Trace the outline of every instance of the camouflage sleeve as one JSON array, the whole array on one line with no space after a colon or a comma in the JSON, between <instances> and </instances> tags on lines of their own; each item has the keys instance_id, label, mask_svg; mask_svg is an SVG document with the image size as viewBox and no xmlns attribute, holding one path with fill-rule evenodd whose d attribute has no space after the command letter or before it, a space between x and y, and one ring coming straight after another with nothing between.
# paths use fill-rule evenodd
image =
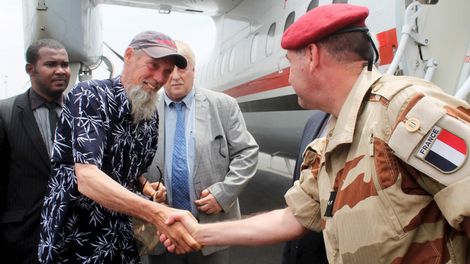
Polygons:
<instances>
[{"instance_id":1,"label":"camouflage sleeve","mask_svg":"<svg viewBox=\"0 0 470 264\"><path fill-rule=\"evenodd\" d=\"M388 108L389 120L396 120L391 126L391 134L388 143L396 156L422 173L422 177L429 177L440 187L436 192L434 198L444 216L453 227L460 230L463 217L470 217L470 199L466 198L468 190L470 190L470 161L468 161L468 145L470 141L470 107L466 102L456 99L437 90L419 86L406 89L391 100Z\"/></svg>"},{"instance_id":2,"label":"camouflage sleeve","mask_svg":"<svg viewBox=\"0 0 470 264\"><path fill-rule=\"evenodd\" d=\"M288 191L285 195L285 199L287 204L299 222L306 228L315 231L321 231L321 223L320 225L321 218L317 177L320 166L321 157L314 149L320 145L323 145L324 139L318 139L307 146L303 156L303 162L301 168L300 177Z\"/></svg>"},{"instance_id":3,"label":"camouflage sleeve","mask_svg":"<svg viewBox=\"0 0 470 264\"><path fill-rule=\"evenodd\" d=\"M470 189L470 177L466 177L466 178L443 189L434 196L434 198L441 211L451 226L458 230L462 230L461 224L464 217L470 217L470 200L468 197L468 192Z\"/></svg>"}]
</instances>

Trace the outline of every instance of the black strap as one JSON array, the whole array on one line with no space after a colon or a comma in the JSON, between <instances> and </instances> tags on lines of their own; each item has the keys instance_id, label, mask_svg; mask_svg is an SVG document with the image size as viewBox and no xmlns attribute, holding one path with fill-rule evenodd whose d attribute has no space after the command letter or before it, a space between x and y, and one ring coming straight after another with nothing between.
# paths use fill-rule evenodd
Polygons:
<instances>
[{"instance_id":1,"label":"black strap","mask_svg":"<svg viewBox=\"0 0 470 264\"><path fill-rule=\"evenodd\" d=\"M334 35L339 34L353 32L363 32L370 43L370 54L368 62L368 71L371 71L372 69L373 64L377 63L379 59L379 53L377 48L371 36L368 28L366 27L350 27L338 31L334 33Z\"/></svg>"},{"instance_id":2,"label":"black strap","mask_svg":"<svg viewBox=\"0 0 470 264\"><path fill-rule=\"evenodd\" d=\"M333 210L334 204L336 197L337 191L334 191L334 190L330 192L330 196L328 201L324 216L327 217L332 217L334 213Z\"/></svg>"}]
</instances>

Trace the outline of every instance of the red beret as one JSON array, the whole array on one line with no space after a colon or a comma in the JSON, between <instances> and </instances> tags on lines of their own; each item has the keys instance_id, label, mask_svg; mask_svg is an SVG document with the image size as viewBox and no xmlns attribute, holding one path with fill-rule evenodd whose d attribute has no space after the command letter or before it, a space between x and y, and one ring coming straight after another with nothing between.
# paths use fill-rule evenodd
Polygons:
<instances>
[{"instance_id":1,"label":"red beret","mask_svg":"<svg viewBox=\"0 0 470 264\"><path fill-rule=\"evenodd\" d=\"M311 10L301 17L284 32L281 43L282 48L287 49L299 49L341 30L350 27L365 27L365 19L367 18L369 11L367 7L359 6L348 4L329 4L320 6Z\"/></svg>"}]
</instances>

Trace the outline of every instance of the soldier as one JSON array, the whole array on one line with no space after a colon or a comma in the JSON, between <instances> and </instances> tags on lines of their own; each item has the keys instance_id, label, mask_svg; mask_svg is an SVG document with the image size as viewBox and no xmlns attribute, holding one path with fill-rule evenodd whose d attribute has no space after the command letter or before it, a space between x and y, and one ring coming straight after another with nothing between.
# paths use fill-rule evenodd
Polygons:
<instances>
[{"instance_id":1,"label":"soldier","mask_svg":"<svg viewBox=\"0 0 470 264\"><path fill-rule=\"evenodd\" d=\"M175 214L167 223L182 221L201 245L226 244L258 245L279 242L301 236L307 229L323 231L329 263L466 263L469 256L470 218L470 200L467 193L470 188L470 164L467 146L470 142L470 106L465 102L449 96L431 83L416 78L381 75L373 66L372 42L365 24L368 8L346 4L322 5L310 11L291 26L283 35L282 45L291 64L289 80L297 94L300 105L305 108L322 110L331 114L326 137L314 141L305 149L300 180L284 196L289 207L239 221L203 225L195 224L187 214ZM170 240L166 240L164 245L174 248Z\"/></svg>"}]
</instances>

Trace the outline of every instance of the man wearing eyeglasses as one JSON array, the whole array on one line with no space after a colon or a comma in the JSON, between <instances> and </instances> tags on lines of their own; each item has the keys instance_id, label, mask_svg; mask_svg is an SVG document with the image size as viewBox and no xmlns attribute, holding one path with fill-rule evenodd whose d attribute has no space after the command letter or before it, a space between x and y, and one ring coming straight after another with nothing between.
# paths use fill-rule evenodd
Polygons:
<instances>
[{"instance_id":1,"label":"man wearing eyeglasses","mask_svg":"<svg viewBox=\"0 0 470 264\"><path fill-rule=\"evenodd\" d=\"M240 210L238 200L239 195L256 172L258 155L258 146L253 137L247 130L241 111L235 99L225 94L194 87L195 65L195 55L188 45L182 42L176 41L178 52L187 58L188 64L186 68L175 67L168 81L165 85L157 107L160 117L159 145L150 171L151 176L158 177L157 165L162 170L168 194L169 206L190 211L201 223L214 222L240 218ZM227 247L205 247L202 251L181 255L177 255L167 252L149 256L150 263L215 263L229 263L229 255Z\"/></svg>"}]
</instances>

